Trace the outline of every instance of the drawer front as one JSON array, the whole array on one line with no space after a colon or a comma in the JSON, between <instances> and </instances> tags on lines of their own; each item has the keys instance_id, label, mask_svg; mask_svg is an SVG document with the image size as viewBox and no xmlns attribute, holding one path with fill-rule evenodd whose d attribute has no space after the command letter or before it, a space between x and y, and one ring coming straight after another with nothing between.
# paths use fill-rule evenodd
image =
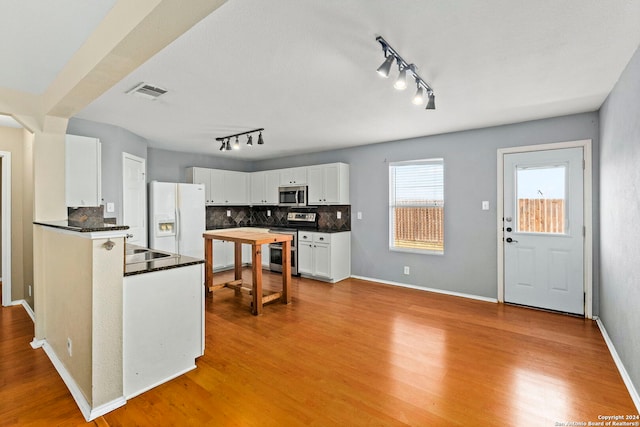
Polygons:
<instances>
[{"instance_id":1,"label":"drawer front","mask_svg":"<svg viewBox=\"0 0 640 427\"><path fill-rule=\"evenodd\" d=\"M313 239L314 243L325 243L329 244L331 241L331 234L329 233L313 233Z\"/></svg>"},{"instance_id":2,"label":"drawer front","mask_svg":"<svg viewBox=\"0 0 640 427\"><path fill-rule=\"evenodd\" d=\"M299 230L298 235L298 241L303 242L312 242L314 233L312 232L300 232Z\"/></svg>"}]
</instances>

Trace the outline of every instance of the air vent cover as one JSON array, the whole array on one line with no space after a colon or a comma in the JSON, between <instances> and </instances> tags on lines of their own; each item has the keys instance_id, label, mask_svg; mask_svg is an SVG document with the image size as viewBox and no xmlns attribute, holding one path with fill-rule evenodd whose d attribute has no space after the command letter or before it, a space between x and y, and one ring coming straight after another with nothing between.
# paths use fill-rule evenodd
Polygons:
<instances>
[{"instance_id":1,"label":"air vent cover","mask_svg":"<svg viewBox=\"0 0 640 427\"><path fill-rule=\"evenodd\" d=\"M152 100L156 99L168 91L157 86L142 82L137 85L125 93L141 97Z\"/></svg>"}]
</instances>

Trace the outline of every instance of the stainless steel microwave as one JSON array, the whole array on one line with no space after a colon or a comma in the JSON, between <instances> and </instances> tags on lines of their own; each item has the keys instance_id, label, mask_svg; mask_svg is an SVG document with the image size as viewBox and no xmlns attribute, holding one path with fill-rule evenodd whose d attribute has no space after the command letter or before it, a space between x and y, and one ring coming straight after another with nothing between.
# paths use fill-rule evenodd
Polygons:
<instances>
[{"instance_id":1,"label":"stainless steel microwave","mask_svg":"<svg viewBox=\"0 0 640 427\"><path fill-rule=\"evenodd\" d=\"M278 204L281 206L307 206L307 199L308 195L307 186L284 186L279 188L279 195Z\"/></svg>"}]
</instances>

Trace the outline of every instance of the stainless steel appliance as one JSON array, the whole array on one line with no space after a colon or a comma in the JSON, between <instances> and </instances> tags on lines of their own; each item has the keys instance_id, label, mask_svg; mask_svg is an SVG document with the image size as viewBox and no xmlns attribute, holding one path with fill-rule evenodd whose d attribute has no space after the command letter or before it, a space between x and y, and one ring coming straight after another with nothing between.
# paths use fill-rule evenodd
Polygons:
<instances>
[{"instance_id":1,"label":"stainless steel appliance","mask_svg":"<svg viewBox=\"0 0 640 427\"><path fill-rule=\"evenodd\" d=\"M291 242L291 254L290 258L291 262L291 275L298 275L297 266L297 230L293 229L279 228L271 229L268 232L282 234L289 234L293 236L293 240ZM269 255L270 261L269 266L271 271L282 272L282 259L283 243L271 243L269 246Z\"/></svg>"},{"instance_id":2,"label":"stainless steel appliance","mask_svg":"<svg viewBox=\"0 0 640 427\"><path fill-rule=\"evenodd\" d=\"M284 186L279 188L279 195L278 204L281 206L307 206L307 199L308 195L307 186Z\"/></svg>"},{"instance_id":3,"label":"stainless steel appliance","mask_svg":"<svg viewBox=\"0 0 640 427\"><path fill-rule=\"evenodd\" d=\"M287 222L290 227L295 227L316 228L317 224L316 219L318 215L314 212L288 212L287 217ZM290 234L294 237L291 243L291 253L290 257L291 263L291 275L298 275L298 255L297 251L298 241L298 232L296 228L272 228L268 232L284 234ZM273 243L269 245L270 271L282 272L282 243Z\"/></svg>"}]
</instances>

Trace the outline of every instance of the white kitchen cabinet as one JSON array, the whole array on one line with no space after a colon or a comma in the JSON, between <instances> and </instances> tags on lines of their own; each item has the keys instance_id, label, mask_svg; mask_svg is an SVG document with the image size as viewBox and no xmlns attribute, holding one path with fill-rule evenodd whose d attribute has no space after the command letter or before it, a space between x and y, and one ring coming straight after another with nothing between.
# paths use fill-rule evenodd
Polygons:
<instances>
[{"instance_id":1,"label":"white kitchen cabinet","mask_svg":"<svg viewBox=\"0 0 640 427\"><path fill-rule=\"evenodd\" d=\"M307 171L308 183L308 203L311 205L326 205L349 204L349 165L342 163L334 163L322 165L310 166Z\"/></svg>"},{"instance_id":2,"label":"white kitchen cabinet","mask_svg":"<svg viewBox=\"0 0 640 427\"><path fill-rule=\"evenodd\" d=\"M124 397L130 398L186 372L196 368L195 359L204 354L204 310L203 263L182 267L127 276L123 280L122 345L123 369L122 376Z\"/></svg>"},{"instance_id":3,"label":"white kitchen cabinet","mask_svg":"<svg viewBox=\"0 0 640 427\"><path fill-rule=\"evenodd\" d=\"M268 269L270 268L270 252L269 245L264 243L261 247L261 251L262 267Z\"/></svg>"},{"instance_id":4,"label":"white kitchen cabinet","mask_svg":"<svg viewBox=\"0 0 640 427\"><path fill-rule=\"evenodd\" d=\"M276 170L256 172L250 173L250 200L252 205L278 205L278 188L280 184L280 171Z\"/></svg>"},{"instance_id":5,"label":"white kitchen cabinet","mask_svg":"<svg viewBox=\"0 0 640 427\"><path fill-rule=\"evenodd\" d=\"M85 207L92 206L94 207L102 205L101 183L101 144L99 139L88 137L72 135L66 135L65 142L65 184L66 206L71 207Z\"/></svg>"},{"instance_id":6,"label":"white kitchen cabinet","mask_svg":"<svg viewBox=\"0 0 640 427\"><path fill-rule=\"evenodd\" d=\"M328 281L332 283L342 280L350 276L350 232L329 233L315 232L298 232L298 272L303 276Z\"/></svg>"},{"instance_id":7,"label":"white kitchen cabinet","mask_svg":"<svg viewBox=\"0 0 640 427\"><path fill-rule=\"evenodd\" d=\"M307 167L297 167L293 168L279 169L280 175L280 185L284 186L295 185L307 185Z\"/></svg>"},{"instance_id":8,"label":"white kitchen cabinet","mask_svg":"<svg viewBox=\"0 0 640 427\"><path fill-rule=\"evenodd\" d=\"M249 205L249 173L224 170L194 167L187 168L187 181L191 183L199 183L205 185L205 203L208 206L221 205Z\"/></svg>"},{"instance_id":9,"label":"white kitchen cabinet","mask_svg":"<svg viewBox=\"0 0 640 427\"><path fill-rule=\"evenodd\" d=\"M214 271L218 271L227 269L234 265L234 243L220 240L213 240L213 267Z\"/></svg>"},{"instance_id":10,"label":"white kitchen cabinet","mask_svg":"<svg viewBox=\"0 0 640 427\"><path fill-rule=\"evenodd\" d=\"M235 246L233 242L218 240L213 240L213 267L214 271L220 271L234 268L235 260ZM242 265L250 265L252 260L251 245L242 245Z\"/></svg>"}]
</instances>

